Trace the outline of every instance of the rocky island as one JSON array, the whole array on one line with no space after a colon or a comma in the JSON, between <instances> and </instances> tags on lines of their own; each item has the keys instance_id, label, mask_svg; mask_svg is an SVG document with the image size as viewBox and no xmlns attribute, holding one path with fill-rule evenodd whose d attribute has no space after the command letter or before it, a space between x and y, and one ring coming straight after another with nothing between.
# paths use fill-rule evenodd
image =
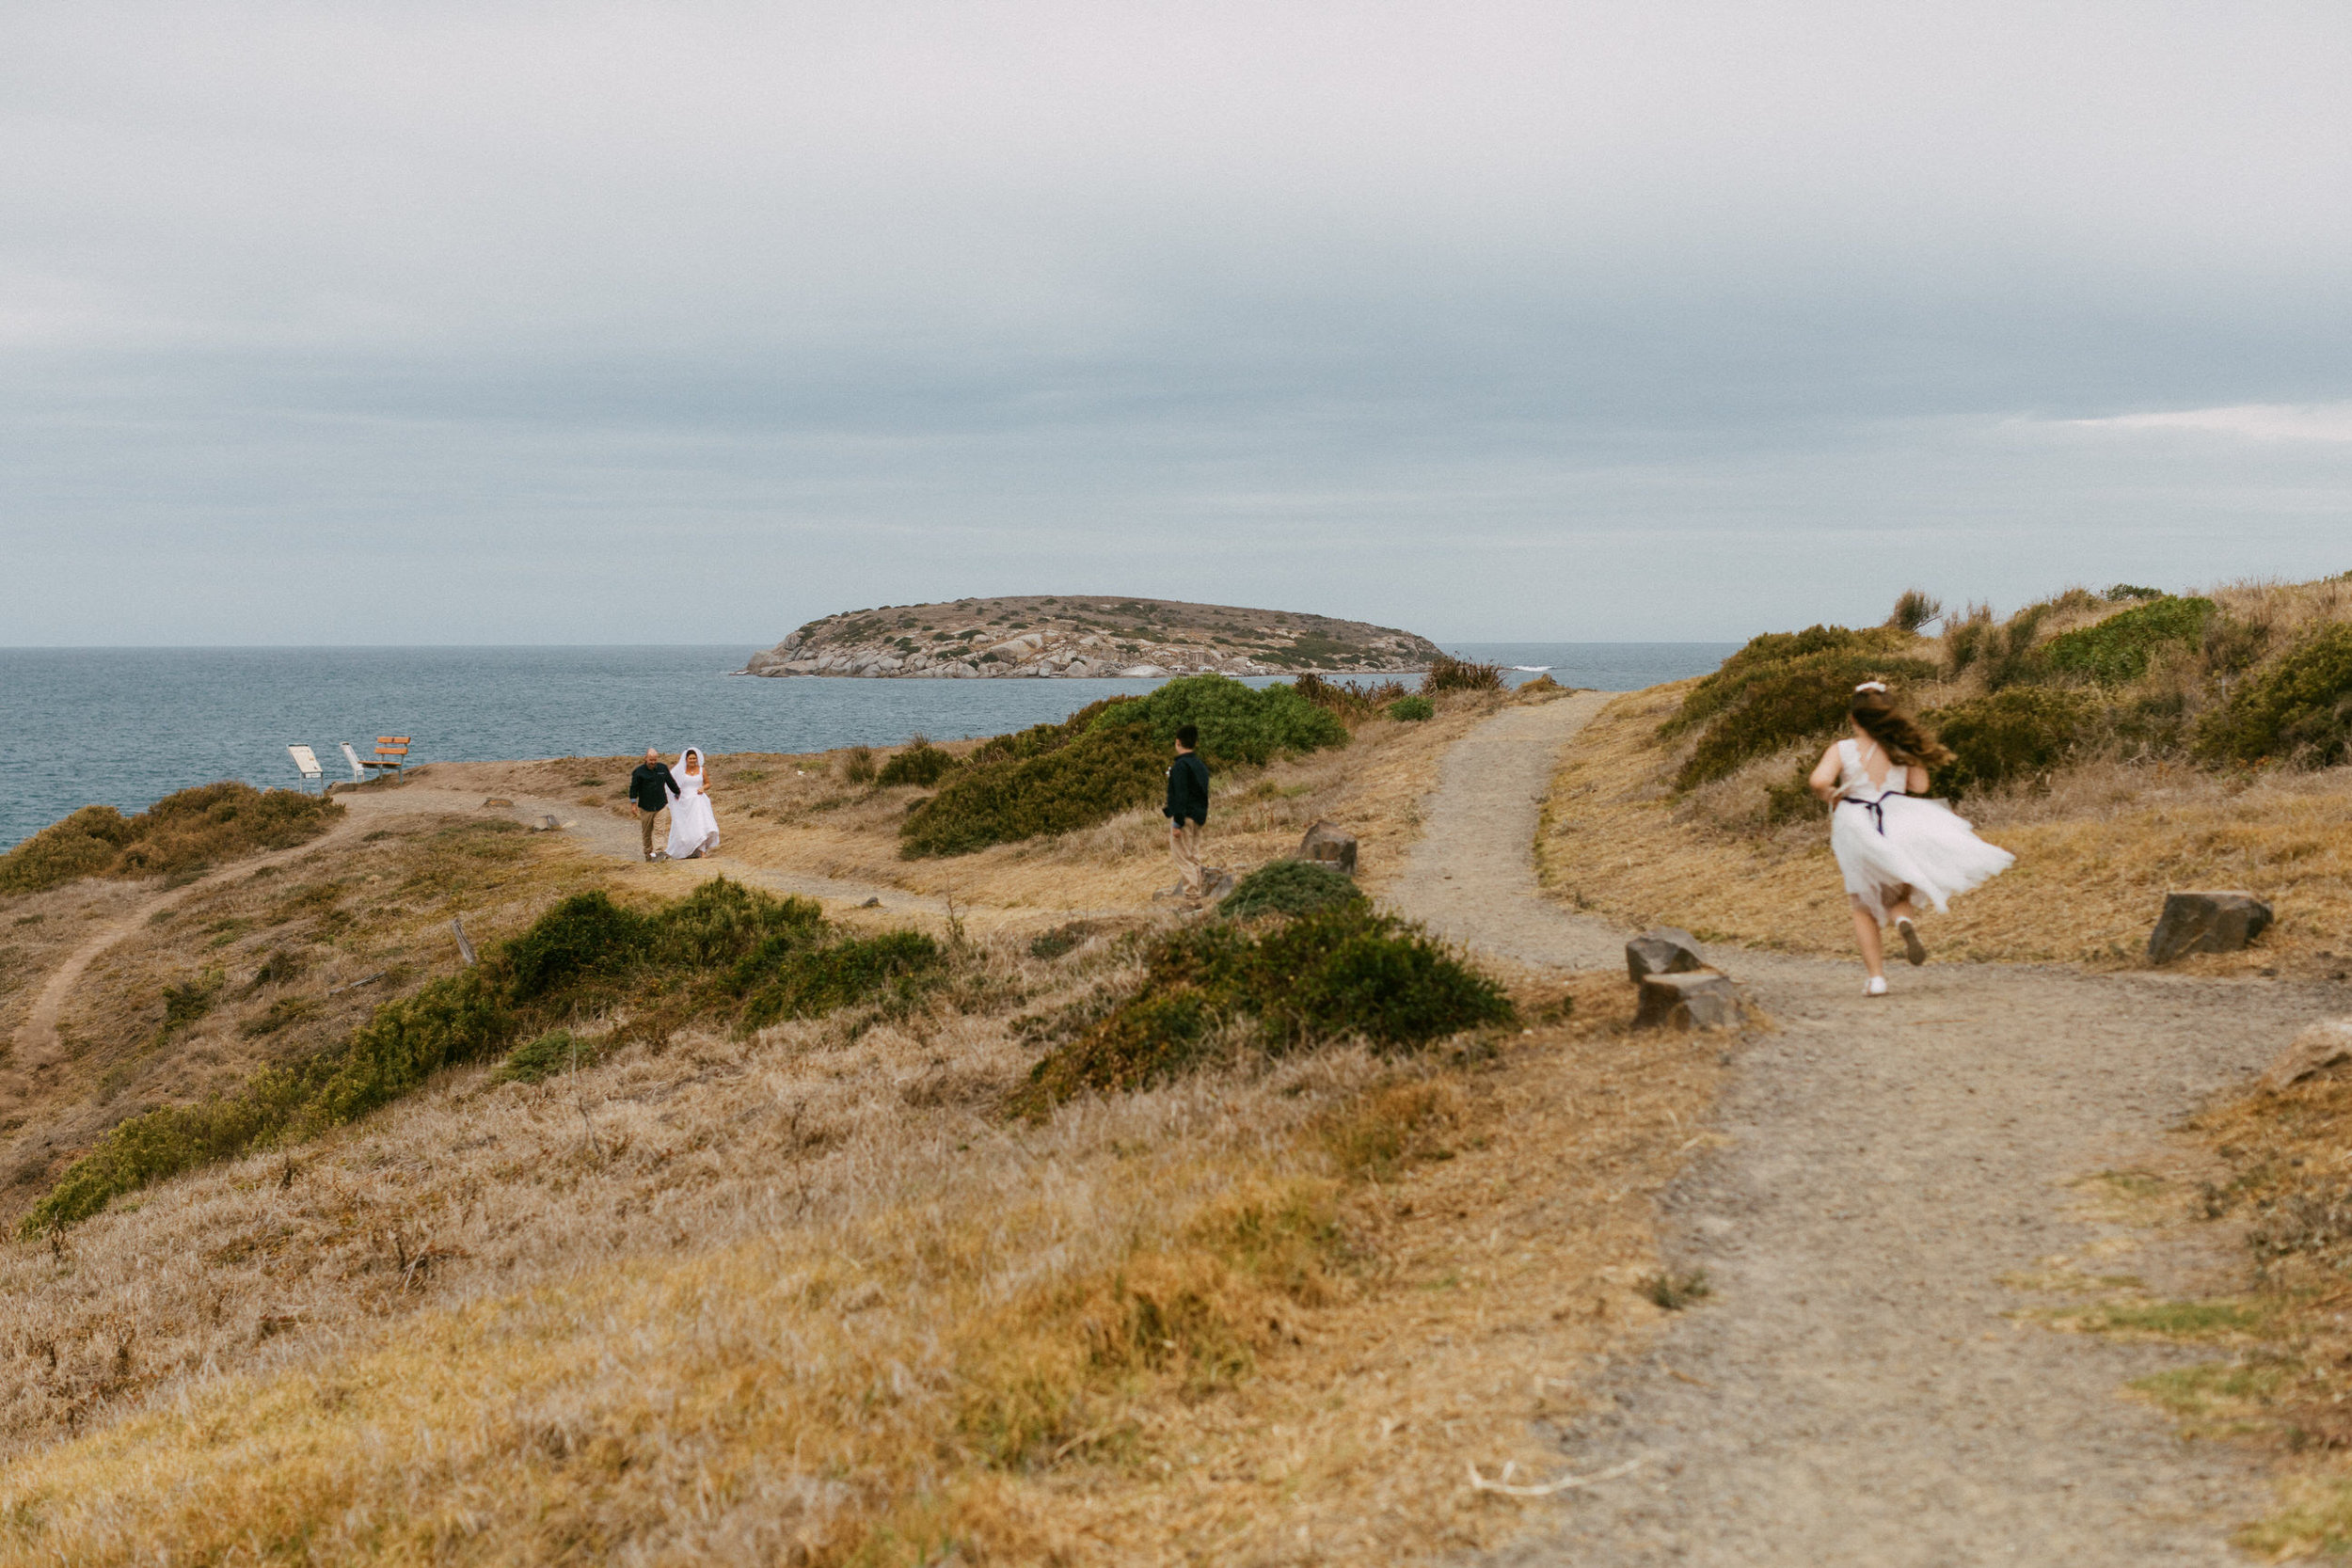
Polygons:
<instances>
[{"instance_id":1,"label":"rocky island","mask_svg":"<svg viewBox=\"0 0 2352 1568\"><path fill-rule=\"evenodd\" d=\"M1149 678L1206 673L1240 675L1313 673L1403 673L1423 670L1441 651L1428 639L1395 628L1305 613L1159 600L1083 595L978 598L841 612L806 624L771 649L751 656L745 673L768 676L810 675L909 678L1102 677Z\"/></svg>"}]
</instances>

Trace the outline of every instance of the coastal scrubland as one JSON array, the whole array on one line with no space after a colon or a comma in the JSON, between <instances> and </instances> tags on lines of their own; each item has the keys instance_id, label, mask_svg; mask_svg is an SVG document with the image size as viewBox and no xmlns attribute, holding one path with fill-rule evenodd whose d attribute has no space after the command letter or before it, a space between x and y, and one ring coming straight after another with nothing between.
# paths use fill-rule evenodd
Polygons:
<instances>
[{"instance_id":1,"label":"coastal scrubland","mask_svg":"<svg viewBox=\"0 0 2352 1568\"><path fill-rule=\"evenodd\" d=\"M433 767L338 798L350 813L315 840L230 860L177 889L91 875L0 898L35 990L71 950L103 949L74 983L54 1056L11 1062L15 1146L0 1325L8 1364L0 1560L145 1561L163 1540L193 1560L564 1560L618 1556L830 1562L1237 1560L1384 1562L1501 1542L1527 1505L1463 1485L1462 1465L1535 1466L1543 1417L1576 1407L1581 1361L1661 1314L1645 1197L1674 1172L1722 1063L1704 1038L1631 1037L1622 975L1534 975L1469 959L1379 911L1346 879L1282 859L1309 820L1359 831L1367 888L1391 875L1446 742L1513 696L1473 669L1428 695L1319 686L1225 703L1213 847L1245 879L1229 920L1152 900L1166 864L1155 799L964 852L904 857L908 821L1016 743L713 759L727 854L721 862L649 866L602 854L596 834L523 829L550 804L635 839L618 793L628 759ZM768 868L953 896L875 911L761 891ZM1182 715L1130 704L1152 746ZM451 918L462 916L481 961L460 958Z\"/></svg>"},{"instance_id":2,"label":"coastal scrubland","mask_svg":"<svg viewBox=\"0 0 2352 1568\"><path fill-rule=\"evenodd\" d=\"M2249 952L2185 960L2191 971L2325 976L2352 966L2352 840L2342 831L2352 788L2352 579L2233 586L2183 596L2122 584L2102 594L2075 590L1998 619L1979 606L1944 617L1939 636L1922 636L1924 594L1878 627L1815 627L1756 639L1711 676L1621 697L1589 728L1556 778L1538 848L1546 884L1568 901L1634 922L1680 924L1708 938L1803 952L1841 954L1851 947L1850 925L1822 816L1802 777L1837 733L1852 686L1872 677L1892 681L1958 753L1931 781L1988 838L2018 853L2018 866L1923 926L1939 954L1952 958L2137 964L2164 892L2190 888L2248 889L2274 901L2280 923Z\"/></svg>"}]
</instances>

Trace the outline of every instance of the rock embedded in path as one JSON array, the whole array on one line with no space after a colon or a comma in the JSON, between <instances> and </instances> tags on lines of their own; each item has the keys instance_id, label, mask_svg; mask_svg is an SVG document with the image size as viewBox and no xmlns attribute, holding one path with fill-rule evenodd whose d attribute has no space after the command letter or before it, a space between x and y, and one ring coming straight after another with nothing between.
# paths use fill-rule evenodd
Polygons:
<instances>
[{"instance_id":1,"label":"rock embedded in path","mask_svg":"<svg viewBox=\"0 0 2352 1568\"><path fill-rule=\"evenodd\" d=\"M1637 985L1649 975L1700 971L1708 967L1693 937L1687 931L1677 927L1655 927L1626 942L1625 951L1629 978Z\"/></svg>"},{"instance_id":2,"label":"rock embedded in path","mask_svg":"<svg viewBox=\"0 0 2352 1568\"><path fill-rule=\"evenodd\" d=\"M2352 1017L2320 1022L2299 1032L2262 1075L2258 1087L2274 1092L2352 1059Z\"/></svg>"},{"instance_id":3,"label":"rock embedded in path","mask_svg":"<svg viewBox=\"0 0 2352 1568\"><path fill-rule=\"evenodd\" d=\"M1738 1028L1743 1021L1743 1010L1738 990L1727 976L1712 972L1656 974L1642 978L1634 1028L1666 1028L1684 1031Z\"/></svg>"},{"instance_id":4,"label":"rock embedded in path","mask_svg":"<svg viewBox=\"0 0 2352 1568\"><path fill-rule=\"evenodd\" d=\"M2252 942L2274 920L2270 905L2247 892L2169 893L2148 943L2147 955L2151 963L2164 965L2190 953L2225 953L2242 950Z\"/></svg>"},{"instance_id":5,"label":"rock embedded in path","mask_svg":"<svg viewBox=\"0 0 2352 1568\"><path fill-rule=\"evenodd\" d=\"M1357 872L1359 843L1358 837L1321 819L1308 828L1295 858L1329 866L1352 878Z\"/></svg>"}]
</instances>

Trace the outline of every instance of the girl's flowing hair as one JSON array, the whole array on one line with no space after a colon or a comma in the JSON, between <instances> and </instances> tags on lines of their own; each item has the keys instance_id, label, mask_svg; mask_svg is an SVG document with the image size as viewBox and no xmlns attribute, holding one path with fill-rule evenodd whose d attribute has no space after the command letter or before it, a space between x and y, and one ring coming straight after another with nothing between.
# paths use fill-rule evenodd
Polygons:
<instances>
[{"instance_id":1,"label":"girl's flowing hair","mask_svg":"<svg viewBox=\"0 0 2352 1568\"><path fill-rule=\"evenodd\" d=\"M1891 760L1902 765L1939 766L1952 761L1955 755L1901 706L1890 692L1883 689L1855 690L1849 710L1853 721L1885 751Z\"/></svg>"}]
</instances>

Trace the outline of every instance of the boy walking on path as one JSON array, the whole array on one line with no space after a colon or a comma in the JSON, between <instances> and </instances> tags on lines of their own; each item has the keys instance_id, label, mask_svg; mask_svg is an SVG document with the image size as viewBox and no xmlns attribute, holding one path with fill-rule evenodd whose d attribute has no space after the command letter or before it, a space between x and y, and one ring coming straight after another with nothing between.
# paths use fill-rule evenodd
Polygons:
<instances>
[{"instance_id":1,"label":"boy walking on path","mask_svg":"<svg viewBox=\"0 0 2352 1568\"><path fill-rule=\"evenodd\" d=\"M656 750L648 746L644 761L631 774L628 795L639 810L644 860L651 863L655 858L655 820L672 799L681 793L669 768L660 759Z\"/></svg>"},{"instance_id":2,"label":"boy walking on path","mask_svg":"<svg viewBox=\"0 0 2352 1568\"><path fill-rule=\"evenodd\" d=\"M1170 819L1170 849L1184 893L1198 898L1205 889L1205 874L1200 856L1200 838L1208 809L1209 775L1205 763L1197 755L1198 729L1193 724L1184 724L1176 732L1177 753L1168 771L1167 800L1163 814Z\"/></svg>"}]
</instances>

